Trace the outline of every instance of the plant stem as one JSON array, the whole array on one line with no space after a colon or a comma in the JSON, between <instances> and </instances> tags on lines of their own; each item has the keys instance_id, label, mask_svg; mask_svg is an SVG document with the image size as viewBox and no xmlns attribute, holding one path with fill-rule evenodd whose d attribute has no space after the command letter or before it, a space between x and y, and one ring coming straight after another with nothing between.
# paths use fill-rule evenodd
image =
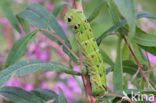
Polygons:
<instances>
[{"instance_id":1,"label":"plant stem","mask_svg":"<svg viewBox=\"0 0 156 103\"><path fill-rule=\"evenodd\" d=\"M89 98L90 102L90 103L94 103L94 97L92 96L91 95L92 90L91 85L91 84L90 80L89 75L85 75L83 74L81 75L83 82L83 84L85 89L85 93L88 98ZM80 52L80 66L81 70L85 69L83 67L83 56Z\"/></svg>"},{"instance_id":2,"label":"plant stem","mask_svg":"<svg viewBox=\"0 0 156 103\"><path fill-rule=\"evenodd\" d=\"M38 28L36 28L36 30L43 31L48 33L55 37L56 39L62 43L62 45L64 45L72 54L78 61L79 59L75 53L71 50L61 38L52 32L46 29Z\"/></svg>"},{"instance_id":3,"label":"plant stem","mask_svg":"<svg viewBox=\"0 0 156 103\"><path fill-rule=\"evenodd\" d=\"M76 0L73 0L73 6L76 10L77 8Z\"/></svg>"},{"instance_id":4,"label":"plant stem","mask_svg":"<svg viewBox=\"0 0 156 103\"><path fill-rule=\"evenodd\" d=\"M77 3L75 4L76 6L75 10L76 9L79 11L83 12L82 1L80 0L73 0Z\"/></svg>"},{"instance_id":5,"label":"plant stem","mask_svg":"<svg viewBox=\"0 0 156 103\"><path fill-rule=\"evenodd\" d=\"M68 63L69 62L69 58L67 54L63 52L61 46L55 42L50 40L50 39L43 35L41 35L41 39L42 37L51 47L56 49L56 50L60 55L63 59L65 61Z\"/></svg>"},{"instance_id":6,"label":"plant stem","mask_svg":"<svg viewBox=\"0 0 156 103\"><path fill-rule=\"evenodd\" d=\"M152 68L149 58L148 54L145 50L145 54L147 58L148 67L152 70Z\"/></svg>"},{"instance_id":7,"label":"plant stem","mask_svg":"<svg viewBox=\"0 0 156 103\"><path fill-rule=\"evenodd\" d=\"M82 74L81 77L82 75L83 85L84 83L85 92L87 96L89 99L90 103L95 103L94 98L95 97L91 96L92 89L89 75L87 74L88 75L84 74L86 75ZM79 11L83 12L82 4L81 0L76 0L72 1L77 3L73 4L75 5L75 9L77 9ZM81 52L80 54L80 61L79 61L82 68L80 69L83 69L82 65L83 67L83 58ZM85 67L85 69L86 69L86 68Z\"/></svg>"},{"instance_id":8,"label":"plant stem","mask_svg":"<svg viewBox=\"0 0 156 103\"><path fill-rule=\"evenodd\" d=\"M139 67L139 69L140 69L143 76L147 82L149 86L153 89L154 89L150 83L145 73L144 72L144 71L141 64L140 63L137 58L130 45L129 45L127 40L125 36L122 37L124 38L126 45L127 43L128 47L134 58Z\"/></svg>"},{"instance_id":9,"label":"plant stem","mask_svg":"<svg viewBox=\"0 0 156 103\"><path fill-rule=\"evenodd\" d=\"M11 35L10 30L10 26L7 25L9 24L5 24L4 27L7 41L8 45L8 49L11 50L13 44Z\"/></svg>"}]
</instances>

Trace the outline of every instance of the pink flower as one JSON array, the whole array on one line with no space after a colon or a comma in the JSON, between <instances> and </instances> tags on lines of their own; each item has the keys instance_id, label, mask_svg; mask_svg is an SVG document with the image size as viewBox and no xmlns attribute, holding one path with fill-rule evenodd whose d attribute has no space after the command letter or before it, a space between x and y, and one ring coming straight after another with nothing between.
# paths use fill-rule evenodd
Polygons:
<instances>
[{"instance_id":1,"label":"pink flower","mask_svg":"<svg viewBox=\"0 0 156 103\"><path fill-rule=\"evenodd\" d=\"M57 72L53 71L52 72L50 71L46 72L45 71L45 76L48 77L55 77L57 74Z\"/></svg>"},{"instance_id":2,"label":"pink flower","mask_svg":"<svg viewBox=\"0 0 156 103\"><path fill-rule=\"evenodd\" d=\"M152 103L156 103L156 98L155 96L154 101L149 101Z\"/></svg>"},{"instance_id":3,"label":"pink flower","mask_svg":"<svg viewBox=\"0 0 156 103\"><path fill-rule=\"evenodd\" d=\"M74 66L73 69L75 71L80 72L80 67L78 66Z\"/></svg>"},{"instance_id":4,"label":"pink flower","mask_svg":"<svg viewBox=\"0 0 156 103\"><path fill-rule=\"evenodd\" d=\"M109 83L107 83L108 87L112 92L114 88L112 87L114 86Z\"/></svg>"},{"instance_id":5,"label":"pink flower","mask_svg":"<svg viewBox=\"0 0 156 103\"><path fill-rule=\"evenodd\" d=\"M49 59L48 51L43 51L40 55L39 59L46 61Z\"/></svg>"},{"instance_id":6,"label":"pink flower","mask_svg":"<svg viewBox=\"0 0 156 103\"><path fill-rule=\"evenodd\" d=\"M61 88L63 91L65 95L69 101L72 100L73 97L72 90L67 87L67 85L66 85L62 82L57 82L56 84L56 88L58 89L53 90L58 94L59 94L59 89L58 88Z\"/></svg>"},{"instance_id":7,"label":"pink flower","mask_svg":"<svg viewBox=\"0 0 156 103\"><path fill-rule=\"evenodd\" d=\"M43 41L40 39L40 40L37 44L31 43L27 46L27 51L28 51L26 55L26 57L32 58L35 59L40 59L46 61L48 61L50 57L50 55L47 49L49 49L47 44Z\"/></svg>"},{"instance_id":8,"label":"pink flower","mask_svg":"<svg viewBox=\"0 0 156 103\"><path fill-rule=\"evenodd\" d=\"M81 90L74 78L72 78L68 79L68 83L67 81L69 87L73 89L73 92L77 93L81 93Z\"/></svg>"},{"instance_id":9,"label":"pink flower","mask_svg":"<svg viewBox=\"0 0 156 103\"><path fill-rule=\"evenodd\" d=\"M47 3L46 8L51 11L52 11L54 7L51 3Z\"/></svg>"},{"instance_id":10,"label":"pink flower","mask_svg":"<svg viewBox=\"0 0 156 103\"><path fill-rule=\"evenodd\" d=\"M151 62L156 64L156 56L153 55L149 53L147 53L150 61L151 61Z\"/></svg>"},{"instance_id":11,"label":"pink flower","mask_svg":"<svg viewBox=\"0 0 156 103\"><path fill-rule=\"evenodd\" d=\"M22 87L22 86L19 79L15 77L12 77L6 84L6 86L11 86Z\"/></svg>"},{"instance_id":12,"label":"pink flower","mask_svg":"<svg viewBox=\"0 0 156 103\"><path fill-rule=\"evenodd\" d=\"M24 89L28 91L32 91L30 90L34 89L34 87L32 83L27 83Z\"/></svg>"},{"instance_id":13,"label":"pink flower","mask_svg":"<svg viewBox=\"0 0 156 103\"><path fill-rule=\"evenodd\" d=\"M46 81L44 81L44 79L41 83L41 87L39 88L46 89L47 87Z\"/></svg>"}]
</instances>

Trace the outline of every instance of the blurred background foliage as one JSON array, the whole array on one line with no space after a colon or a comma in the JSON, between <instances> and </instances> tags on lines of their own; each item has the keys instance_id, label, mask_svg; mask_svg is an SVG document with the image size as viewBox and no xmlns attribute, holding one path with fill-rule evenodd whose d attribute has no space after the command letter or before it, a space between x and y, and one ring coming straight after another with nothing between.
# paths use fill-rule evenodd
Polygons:
<instances>
[{"instance_id":1,"label":"blurred background foliage","mask_svg":"<svg viewBox=\"0 0 156 103\"><path fill-rule=\"evenodd\" d=\"M29 91L35 88L43 88L55 90L58 94L58 90L57 87L61 87L70 102L71 103L79 103L83 102L84 97L80 94L83 92L79 86L73 77L69 75L63 73L49 72L43 71L45 72L38 72L32 73L23 77L17 78L16 76L10 80L9 81L6 85L9 86L15 86L23 88ZM33 58L41 59L45 61L55 61L67 65L68 58L62 50L62 47L58 45L58 44L54 42L50 42L40 35L37 35L36 37L32 39L30 43L27 46L27 51L25 55L22 59L22 60ZM71 8L72 8L72 0L8 0L10 4L14 14L17 14L29 5L33 3L38 3L45 7L46 8L51 12L53 12L54 7L59 3L63 1L67 2L68 5L64 5L60 11L57 17L57 19L60 24L63 28L65 32L68 37L75 35L71 32L70 32L64 21L64 15L67 10ZM4 63L6 60L10 48L15 41L20 38L24 35L24 33L21 35L16 31L12 28L10 24L0 9L0 69L4 69ZM103 6L97 18L91 22L91 25L93 29L94 37L96 38L113 25L112 18L109 12L106 7L107 6ZM117 36L112 35L105 38L100 46L110 57L113 61L115 61L116 53L115 51L116 49ZM135 0L137 9L139 11L147 11L151 13L156 15L156 0ZM147 32L152 32L150 33L156 34L156 20L144 19L140 19L142 20L137 20L137 25ZM89 17L93 10L99 5L102 0L82 0L83 2L83 6L86 17ZM152 66L155 67L156 61L156 56L150 55L149 56L149 57L152 63ZM75 66L74 70L79 70L79 66ZM128 78L129 77L125 76L124 80L125 82ZM112 81L112 79L108 77L108 80ZM30 29L32 29L32 25L30 25ZM77 77L80 81L81 79L82 78ZM132 84L131 88L135 88ZM9 99L5 99L6 102ZM109 83L111 89L111 82L110 84ZM110 67L106 64L107 66L105 67ZM125 88L127 87L125 84ZM137 84L137 80L136 83L134 84Z\"/></svg>"}]
</instances>

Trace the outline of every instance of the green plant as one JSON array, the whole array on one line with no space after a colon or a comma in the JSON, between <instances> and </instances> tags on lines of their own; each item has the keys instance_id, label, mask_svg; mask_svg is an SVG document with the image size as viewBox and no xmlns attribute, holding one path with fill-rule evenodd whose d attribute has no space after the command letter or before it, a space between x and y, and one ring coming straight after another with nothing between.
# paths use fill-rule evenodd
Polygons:
<instances>
[{"instance_id":1,"label":"green plant","mask_svg":"<svg viewBox=\"0 0 156 103\"><path fill-rule=\"evenodd\" d=\"M42 70L51 71L63 72L75 76L81 76L83 80L84 88L85 92L87 95L90 103L99 102L103 101L106 102L112 102L114 103L119 101L123 102L122 99L124 99L128 102L134 103L134 101L128 98L123 98L125 94L130 95L133 93L144 94L151 94L152 96L156 96L156 92L154 91L155 85L155 81L153 72L153 68L151 68L148 58L142 51L145 50L155 55L156 39L156 35L147 33L140 29L136 22L140 18L147 18L156 19L156 16L146 12L136 12L134 0L101 0L97 8L94 9L91 14L88 18L88 23L84 22L84 26L88 26L87 30L94 20L104 11L110 14L111 19L113 26L104 31L100 36L96 36L95 42L91 44L97 44L101 48L100 53L101 57L105 63L110 66L106 69L106 74L113 72L113 84L114 90L112 91L108 89L105 92L105 88L100 89L100 93L97 91L101 85L106 85L105 80L106 79L104 66L102 70L96 69L95 71L85 68L85 63L87 59L83 60L83 56L88 55L85 51L87 49L78 52L73 49L77 44L72 43L65 34L62 28L58 23L56 17L62 4L62 7L65 3L60 4L53 10L57 10L52 13L47 10L39 4L34 4L30 5L23 10L15 16L12 11L8 4L10 4L5 0L1 0L0 3L2 10L12 25L13 28L20 32L18 21L21 24L25 31L27 30L27 22L31 23L35 27L33 31L28 32L24 37L15 42L7 58L6 63L6 68L0 71L0 94L9 98L18 103L42 103L53 98L55 103L68 103L61 89L59 89L59 95L58 95L52 91L45 89L41 89L33 90L29 92L17 87L4 87L4 85L13 75L22 76L29 74L31 72ZM24 55L26 51L26 44L39 32L40 32L49 39L56 42L63 47L64 52L69 56L71 62L66 66L60 63L54 62L45 62L41 60L34 59L19 61ZM103 40L107 37L113 35L117 36L116 54L116 58L115 62L105 53L102 47L104 44ZM137 73L134 79L129 80L138 88L133 90L127 88L127 84L128 80L125 80L126 76L124 76L124 73L129 74L131 77ZM74 0L73 4L74 8L82 12L83 12L81 0ZM80 65L82 70L79 72L72 70L72 62L77 63L75 64ZM81 39L79 39L80 43L80 48L83 48ZM85 18L84 14L79 16L84 19ZM86 31L78 29L81 33ZM72 15L67 14L67 19ZM91 89L95 87L96 88L93 92ZM106 16L105 15L99 16L103 18ZM93 75L96 71L98 75ZM143 90L145 86L148 90ZM95 92L95 96L90 93ZM91 33L89 30L85 33ZM76 12L75 16L79 17ZM75 21L76 23L81 21ZM95 57L98 54L94 54ZM90 60L86 65L87 64L89 65ZM94 48L97 50L98 47ZM98 62L100 65L103 64ZM99 78L94 78L98 76ZM139 81L139 83L136 82Z\"/></svg>"}]
</instances>

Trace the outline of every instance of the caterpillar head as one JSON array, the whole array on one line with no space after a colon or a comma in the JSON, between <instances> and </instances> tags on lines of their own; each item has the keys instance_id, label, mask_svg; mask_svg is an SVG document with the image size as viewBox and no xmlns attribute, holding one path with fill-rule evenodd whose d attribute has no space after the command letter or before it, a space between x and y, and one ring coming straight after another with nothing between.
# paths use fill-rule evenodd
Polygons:
<instances>
[{"instance_id":1,"label":"caterpillar head","mask_svg":"<svg viewBox=\"0 0 156 103\"><path fill-rule=\"evenodd\" d=\"M84 27L84 25L82 25L86 22L83 23L84 20L85 22L85 16L80 12L74 9L72 9L68 11L65 16L65 20L68 25L75 31L77 32L82 31L82 30Z\"/></svg>"}]
</instances>

